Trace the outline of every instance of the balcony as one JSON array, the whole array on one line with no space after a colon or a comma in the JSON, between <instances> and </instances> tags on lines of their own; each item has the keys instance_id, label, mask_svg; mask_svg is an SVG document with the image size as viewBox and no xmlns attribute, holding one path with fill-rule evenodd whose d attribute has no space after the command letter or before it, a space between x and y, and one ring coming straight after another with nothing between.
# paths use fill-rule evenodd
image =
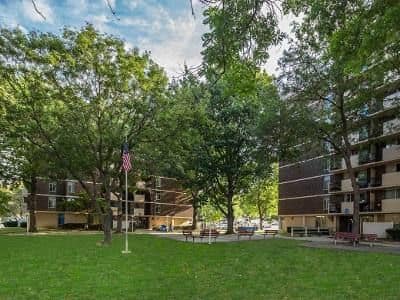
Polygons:
<instances>
[{"instance_id":1,"label":"balcony","mask_svg":"<svg viewBox=\"0 0 400 300\"><path fill-rule=\"evenodd\" d=\"M329 191L331 192L340 191L341 189L341 183L337 182L331 182L329 185Z\"/></svg>"},{"instance_id":2,"label":"balcony","mask_svg":"<svg viewBox=\"0 0 400 300\"><path fill-rule=\"evenodd\" d=\"M382 152L383 160L386 161L398 159L400 159L400 145L392 145L392 146L388 148L384 148Z\"/></svg>"},{"instance_id":3,"label":"balcony","mask_svg":"<svg viewBox=\"0 0 400 300\"><path fill-rule=\"evenodd\" d=\"M145 202L145 195L139 194L135 194L134 197L134 202L137 203L141 203Z\"/></svg>"},{"instance_id":4,"label":"balcony","mask_svg":"<svg viewBox=\"0 0 400 300\"><path fill-rule=\"evenodd\" d=\"M400 185L400 172L389 172L391 173L386 173L382 175L382 185L385 186L396 186Z\"/></svg>"},{"instance_id":5,"label":"balcony","mask_svg":"<svg viewBox=\"0 0 400 300\"><path fill-rule=\"evenodd\" d=\"M144 209L142 208L135 208L134 211L134 216L143 216L144 214Z\"/></svg>"},{"instance_id":6,"label":"balcony","mask_svg":"<svg viewBox=\"0 0 400 300\"><path fill-rule=\"evenodd\" d=\"M353 202L341 202L341 213L348 214L353 214Z\"/></svg>"},{"instance_id":7,"label":"balcony","mask_svg":"<svg viewBox=\"0 0 400 300\"><path fill-rule=\"evenodd\" d=\"M352 188L351 180L349 179L345 179L341 181L341 191L345 192L348 191L353 191L353 186Z\"/></svg>"},{"instance_id":8,"label":"balcony","mask_svg":"<svg viewBox=\"0 0 400 300\"><path fill-rule=\"evenodd\" d=\"M400 212L400 199L384 199L380 202L382 202L381 207L382 212Z\"/></svg>"},{"instance_id":9,"label":"balcony","mask_svg":"<svg viewBox=\"0 0 400 300\"><path fill-rule=\"evenodd\" d=\"M382 185L382 178L380 177L372 177L370 178L369 187L377 187Z\"/></svg>"},{"instance_id":10,"label":"balcony","mask_svg":"<svg viewBox=\"0 0 400 300\"><path fill-rule=\"evenodd\" d=\"M389 121L383 123L383 134L386 135L398 132L400 129L400 119L396 118Z\"/></svg>"},{"instance_id":11,"label":"balcony","mask_svg":"<svg viewBox=\"0 0 400 300\"><path fill-rule=\"evenodd\" d=\"M359 165L359 159L358 154L354 154L356 155L352 155L350 158L352 166L353 167L355 167ZM346 166L345 161L346 160L342 159L342 169L346 169Z\"/></svg>"},{"instance_id":12,"label":"balcony","mask_svg":"<svg viewBox=\"0 0 400 300\"><path fill-rule=\"evenodd\" d=\"M400 91L398 91L388 96L383 99L383 108L386 109L393 107L398 103L398 99L400 98Z\"/></svg>"},{"instance_id":13,"label":"balcony","mask_svg":"<svg viewBox=\"0 0 400 300\"><path fill-rule=\"evenodd\" d=\"M365 152L363 151L359 153L358 163L361 164L365 164L377 161L377 155L375 153Z\"/></svg>"}]
</instances>

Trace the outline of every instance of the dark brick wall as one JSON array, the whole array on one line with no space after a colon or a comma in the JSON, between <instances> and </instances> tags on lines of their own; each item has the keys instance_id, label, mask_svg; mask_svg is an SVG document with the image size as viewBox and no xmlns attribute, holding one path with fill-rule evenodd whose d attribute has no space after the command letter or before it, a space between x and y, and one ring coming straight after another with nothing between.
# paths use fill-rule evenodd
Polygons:
<instances>
[{"instance_id":1,"label":"dark brick wall","mask_svg":"<svg viewBox=\"0 0 400 300\"><path fill-rule=\"evenodd\" d=\"M281 167L279 170L279 182L294 180L307 177L311 177L319 175L324 174L324 158L319 158L300 163L299 163L285 167Z\"/></svg>"},{"instance_id":2,"label":"dark brick wall","mask_svg":"<svg viewBox=\"0 0 400 300\"><path fill-rule=\"evenodd\" d=\"M306 198L287 200L280 200L278 206L278 215L290 215L313 214L324 213L323 208L323 197L309 197L311 198Z\"/></svg>"},{"instance_id":3,"label":"dark brick wall","mask_svg":"<svg viewBox=\"0 0 400 300\"><path fill-rule=\"evenodd\" d=\"M279 199L286 198L299 197L313 195L318 195L326 193L323 189L323 177L316 178L288 183L280 184L279 187Z\"/></svg>"}]
</instances>

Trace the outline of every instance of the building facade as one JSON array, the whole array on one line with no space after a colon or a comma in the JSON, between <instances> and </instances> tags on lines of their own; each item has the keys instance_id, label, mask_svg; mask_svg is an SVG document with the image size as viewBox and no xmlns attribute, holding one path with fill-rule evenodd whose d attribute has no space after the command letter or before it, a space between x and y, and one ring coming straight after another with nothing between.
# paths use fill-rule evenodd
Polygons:
<instances>
[{"instance_id":1,"label":"building facade","mask_svg":"<svg viewBox=\"0 0 400 300\"><path fill-rule=\"evenodd\" d=\"M191 202L191 197L187 196L176 179L163 177L151 176L146 181L138 183L134 193L128 192L128 210L129 224L135 223L137 227L150 229L162 225L168 226L172 228L175 226L190 225L192 221L193 208ZM36 224L38 228L86 228L92 226L97 227L100 223L100 218L85 195L85 191L78 181L74 180L52 180L44 178L38 178L36 186L36 202L33 204L36 217ZM120 213L118 209L119 205L118 195L113 194L111 203L114 217L114 227L117 219L117 217ZM123 219L125 221L125 195L122 195L123 200L121 204ZM98 184L98 190L101 191L101 184ZM85 182L90 188L91 182ZM27 197L26 202L32 204ZM125 223L123 220L123 227L125 227Z\"/></svg>"},{"instance_id":2,"label":"building facade","mask_svg":"<svg viewBox=\"0 0 400 300\"><path fill-rule=\"evenodd\" d=\"M400 96L400 90L392 90L385 95L381 101L377 101L365 111L365 118L358 131L351 134L350 139L352 143L352 154L351 159L356 175L361 194L360 199L360 232L364 232L364 225L370 223L387 225L400 223L400 126L399 107L396 101ZM342 157L330 152L317 152L311 155L307 154L296 161L281 163L279 170L279 198L278 213L280 218L282 231L287 231L288 227L299 226L313 228L328 228L331 232L342 231L351 231L353 214L353 199L352 186Z\"/></svg>"}]
</instances>

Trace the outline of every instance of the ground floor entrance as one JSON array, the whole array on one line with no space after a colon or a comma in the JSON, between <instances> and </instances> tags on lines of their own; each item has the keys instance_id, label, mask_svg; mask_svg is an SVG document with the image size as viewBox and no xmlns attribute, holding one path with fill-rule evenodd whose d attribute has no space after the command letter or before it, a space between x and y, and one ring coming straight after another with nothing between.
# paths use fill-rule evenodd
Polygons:
<instances>
[{"instance_id":1,"label":"ground floor entrance","mask_svg":"<svg viewBox=\"0 0 400 300\"><path fill-rule=\"evenodd\" d=\"M352 216L339 216L339 220L338 229L339 232L352 232L353 220Z\"/></svg>"}]
</instances>

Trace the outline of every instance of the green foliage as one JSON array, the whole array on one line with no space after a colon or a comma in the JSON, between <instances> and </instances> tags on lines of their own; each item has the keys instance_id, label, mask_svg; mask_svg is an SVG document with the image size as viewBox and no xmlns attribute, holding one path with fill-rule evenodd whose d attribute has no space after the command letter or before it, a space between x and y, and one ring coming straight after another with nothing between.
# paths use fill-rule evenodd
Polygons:
<instances>
[{"instance_id":1,"label":"green foliage","mask_svg":"<svg viewBox=\"0 0 400 300\"><path fill-rule=\"evenodd\" d=\"M202 206L201 205L200 214L201 218L207 222L208 223L212 222L216 222L224 218L224 215L218 210L213 206L210 204L206 204Z\"/></svg>"},{"instance_id":2,"label":"green foliage","mask_svg":"<svg viewBox=\"0 0 400 300\"><path fill-rule=\"evenodd\" d=\"M78 198L71 198L63 202L63 206L62 209L66 211L76 211L76 212L88 210L90 206L90 199L87 193L83 192L78 195Z\"/></svg>"},{"instance_id":3,"label":"green foliage","mask_svg":"<svg viewBox=\"0 0 400 300\"><path fill-rule=\"evenodd\" d=\"M205 72L210 76L217 74L222 74L229 69L239 63L244 65L259 66L269 57L267 49L272 45L279 43L283 36L278 27L278 6L272 1L267 0L255 1L237 0L239 1L216 1L204 11L204 24L209 25L210 31L203 35L203 52Z\"/></svg>"},{"instance_id":4,"label":"green foliage","mask_svg":"<svg viewBox=\"0 0 400 300\"><path fill-rule=\"evenodd\" d=\"M8 214L10 211L10 201L11 203L13 199L12 195L12 192L7 189L4 188L0 188L0 216Z\"/></svg>"},{"instance_id":5,"label":"green foliage","mask_svg":"<svg viewBox=\"0 0 400 300\"><path fill-rule=\"evenodd\" d=\"M107 204L103 206L96 205L98 212L112 217L109 205L111 192L119 189L118 183L121 170L120 146L126 138L131 151L156 128L157 114L167 103L165 97L167 79L162 69L150 59L148 52L142 54L136 49L127 51L120 39L96 31L93 26L88 25L78 31L65 28L61 37L51 34L33 32L25 34L18 30L2 29L0 33L0 78L2 83L0 109L7 119L5 131L11 133L6 136L13 145L12 149L31 149L31 152L15 152L16 156L29 162L27 166L32 167L31 176L36 175L49 176L49 166L65 177L72 177L80 182L95 204L100 191ZM84 182L88 179L102 183L102 191L94 190ZM43 158L45 168L31 166L43 160L29 159L33 157Z\"/></svg>"},{"instance_id":6,"label":"green foliage","mask_svg":"<svg viewBox=\"0 0 400 300\"><path fill-rule=\"evenodd\" d=\"M277 216L278 194L278 165L273 166L273 172L266 177L267 178L260 179L253 183L246 194L240 196L239 200L238 198L240 208L245 215L258 218L263 220L267 217Z\"/></svg>"}]
</instances>

